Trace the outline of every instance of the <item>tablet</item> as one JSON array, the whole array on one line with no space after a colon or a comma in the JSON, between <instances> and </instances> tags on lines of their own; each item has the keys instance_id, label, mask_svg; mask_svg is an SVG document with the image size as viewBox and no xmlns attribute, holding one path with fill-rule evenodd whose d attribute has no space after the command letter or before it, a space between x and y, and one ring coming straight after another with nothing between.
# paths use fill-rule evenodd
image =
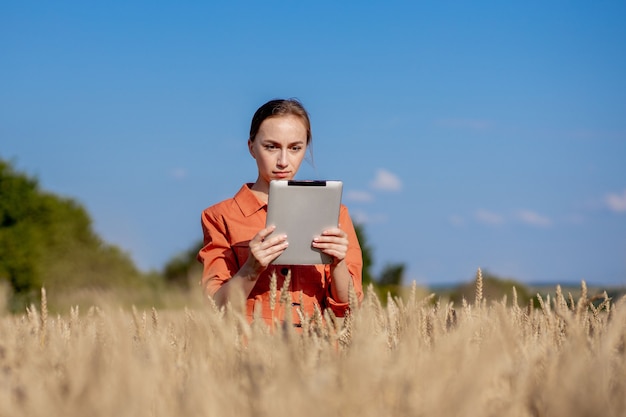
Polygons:
<instances>
[{"instance_id":1,"label":"tablet","mask_svg":"<svg viewBox=\"0 0 626 417\"><path fill-rule=\"evenodd\" d=\"M268 199L266 226L275 225L276 229L272 234L286 234L289 245L285 251L271 263L279 265L303 265L326 264L332 263L332 257L323 253L318 249L312 247L313 238L321 234L323 230L338 226L339 215L343 185L341 181L313 181L271 180Z\"/></svg>"}]
</instances>

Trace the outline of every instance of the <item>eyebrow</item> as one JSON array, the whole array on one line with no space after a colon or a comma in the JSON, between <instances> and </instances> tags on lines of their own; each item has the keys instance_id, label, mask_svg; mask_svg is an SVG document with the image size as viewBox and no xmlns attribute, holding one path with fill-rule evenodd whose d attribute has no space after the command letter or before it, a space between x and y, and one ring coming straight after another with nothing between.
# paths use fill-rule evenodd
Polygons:
<instances>
[{"instance_id":1,"label":"eyebrow","mask_svg":"<svg viewBox=\"0 0 626 417\"><path fill-rule=\"evenodd\" d=\"M264 139L263 138L262 143L266 144L280 144L279 142L268 138L269 139ZM301 145L306 143L306 142L302 140L298 140L296 141L290 142L286 145L289 146L300 144Z\"/></svg>"}]
</instances>

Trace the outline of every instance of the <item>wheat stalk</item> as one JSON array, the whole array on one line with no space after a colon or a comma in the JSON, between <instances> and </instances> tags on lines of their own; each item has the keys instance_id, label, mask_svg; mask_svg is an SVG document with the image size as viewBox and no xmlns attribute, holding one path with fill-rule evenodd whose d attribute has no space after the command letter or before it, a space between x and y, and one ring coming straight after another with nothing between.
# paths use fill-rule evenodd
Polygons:
<instances>
[{"instance_id":1,"label":"wheat stalk","mask_svg":"<svg viewBox=\"0 0 626 417\"><path fill-rule=\"evenodd\" d=\"M132 313L133 321L135 328L135 334L136 340L143 342L145 338L145 327L142 322L141 318L139 316L137 309L135 305L133 305L132 308Z\"/></svg>"},{"instance_id":2,"label":"wheat stalk","mask_svg":"<svg viewBox=\"0 0 626 417\"><path fill-rule=\"evenodd\" d=\"M582 320L583 318L583 311L586 311L588 307L589 302L588 301L588 294L586 282L583 280L581 283L581 295L578 301L578 303L576 309L576 315L578 320Z\"/></svg>"},{"instance_id":3,"label":"wheat stalk","mask_svg":"<svg viewBox=\"0 0 626 417\"><path fill-rule=\"evenodd\" d=\"M285 277L281 290L279 302L280 305L286 306L288 303L291 304L289 288L290 286L291 274L291 270L289 270L289 271Z\"/></svg>"},{"instance_id":4,"label":"wheat stalk","mask_svg":"<svg viewBox=\"0 0 626 417\"><path fill-rule=\"evenodd\" d=\"M555 307L556 311L561 313L565 312L568 308L567 307L567 302L563 294L562 289L560 285L557 285L556 290L556 294L554 302L555 302Z\"/></svg>"},{"instance_id":5,"label":"wheat stalk","mask_svg":"<svg viewBox=\"0 0 626 417\"><path fill-rule=\"evenodd\" d=\"M275 271L271 274L270 279L270 290L269 299L270 309L273 313L275 309L277 294L277 277Z\"/></svg>"},{"instance_id":6,"label":"wheat stalk","mask_svg":"<svg viewBox=\"0 0 626 417\"><path fill-rule=\"evenodd\" d=\"M158 313L155 307L152 307L151 313L152 323L152 327L155 332L158 328L159 321L158 314Z\"/></svg>"},{"instance_id":7,"label":"wheat stalk","mask_svg":"<svg viewBox=\"0 0 626 417\"><path fill-rule=\"evenodd\" d=\"M311 318L312 326L313 331L320 337L326 337L328 334L328 330L326 325L325 327L323 320L323 316L317 303L314 303L314 309L313 314Z\"/></svg>"},{"instance_id":8,"label":"wheat stalk","mask_svg":"<svg viewBox=\"0 0 626 417\"><path fill-rule=\"evenodd\" d=\"M453 302L449 302L446 309L445 323L445 327L446 331L450 331L457 326L457 315L455 310L453 307Z\"/></svg>"},{"instance_id":9,"label":"wheat stalk","mask_svg":"<svg viewBox=\"0 0 626 417\"><path fill-rule=\"evenodd\" d=\"M78 305L70 307L70 329L72 329L77 328L77 327L79 323L79 306Z\"/></svg>"},{"instance_id":10,"label":"wheat stalk","mask_svg":"<svg viewBox=\"0 0 626 417\"><path fill-rule=\"evenodd\" d=\"M482 307L483 297L483 280L481 268L478 268L476 276L475 300L475 306L478 307Z\"/></svg>"},{"instance_id":11,"label":"wheat stalk","mask_svg":"<svg viewBox=\"0 0 626 417\"><path fill-rule=\"evenodd\" d=\"M626 299L613 302L606 292L582 304L569 304L558 286L556 295L536 296L541 309L519 307L515 287L510 308L505 298L487 307L485 297L478 303L463 301L463 310L455 311L453 302L431 295L421 300L389 296L384 308L374 290L368 287L365 302L355 310L349 310L343 321L335 317L331 309L314 304L310 318L300 308L295 311L303 322L302 334L287 326L284 332L273 332L266 326L249 325L245 316L235 309L213 309L205 305L177 310L149 310L93 308L79 320L79 307L70 307L68 315L51 316L52 297L38 306L30 305L22 316L0 316L0 414L42 416L60 408L66 417L89 415L198 415L280 417L297 413L303 417L323 415L431 415L452 416L468 414L529 416L534 415L595 415L598 409L608 416L621 416L626 408L626 357L623 350L626 337ZM40 345L41 333L46 331L45 346ZM133 399L127 402L130 388ZM478 315L471 308L481 308Z\"/></svg>"},{"instance_id":12,"label":"wheat stalk","mask_svg":"<svg viewBox=\"0 0 626 417\"><path fill-rule=\"evenodd\" d=\"M349 308L351 311L355 311L357 309L358 305L358 299L355 290L353 282L351 278L349 281L348 296L348 302Z\"/></svg>"},{"instance_id":13,"label":"wheat stalk","mask_svg":"<svg viewBox=\"0 0 626 417\"><path fill-rule=\"evenodd\" d=\"M40 328L40 343L42 346L46 344L47 332L48 307L47 306L47 297L45 288L41 287L41 310L40 321L41 319L39 330Z\"/></svg>"}]
</instances>

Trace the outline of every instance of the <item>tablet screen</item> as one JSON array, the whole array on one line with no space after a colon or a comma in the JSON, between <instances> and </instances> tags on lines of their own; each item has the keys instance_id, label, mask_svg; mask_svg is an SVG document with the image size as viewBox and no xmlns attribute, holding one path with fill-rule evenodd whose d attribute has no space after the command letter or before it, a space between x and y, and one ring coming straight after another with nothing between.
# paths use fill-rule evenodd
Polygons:
<instances>
[{"instance_id":1,"label":"tablet screen","mask_svg":"<svg viewBox=\"0 0 626 417\"><path fill-rule=\"evenodd\" d=\"M286 234L289 245L285 251L271 263L279 265L301 265L328 264L332 262L332 257L323 253L318 249L312 247L313 238L321 234L323 230L333 227L337 227L341 202L342 188L342 181L310 181L274 180L270 183L268 202L266 226L275 225L276 229L273 233Z\"/></svg>"}]
</instances>

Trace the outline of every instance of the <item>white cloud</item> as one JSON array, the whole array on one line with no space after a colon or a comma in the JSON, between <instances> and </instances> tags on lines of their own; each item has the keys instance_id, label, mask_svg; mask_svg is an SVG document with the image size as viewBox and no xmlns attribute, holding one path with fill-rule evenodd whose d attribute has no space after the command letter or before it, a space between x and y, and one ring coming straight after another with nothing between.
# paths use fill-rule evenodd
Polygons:
<instances>
[{"instance_id":1,"label":"white cloud","mask_svg":"<svg viewBox=\"0 0 626 417\"><path fill-rule=\"evenodd\" d=\"M361 202L370 202L374 199L371 193L365 191L351 190L346 193L346 201Z\"/></svg>"},{"instance_id":2,"label":"white cloud","mask_svg":"<svg viewBox=\"0 0 626 417\"><path fill-rule=\"evenodd\" d=\"M176 180L181 180L187 177L188 173L187 172L184 168L175 168L170 171L170 176Z\"/></svg>"},{"instance_id":3,"label":"white cloud","mask_svg":"<svg viewBox=\"0 0 626 417\"><path fill-rule=\"evenodd\" d=\"M516 214L517 219L526 224L541 227L548 227L552 225L552 221L548 217L544 216L532 211L528 210L519 210Z\"/></svg>"},{"instance_id":4,"label":"white cloud","mask_svg":"<svg viewBox=\"0 0 626 417\"><path fill-rule=\"evenodd\" d=\"M388 221L388 217L384 214L370 214L360 210L351 211L351 216L354 223L359 224L367 224L380 223L384 223Z\"/></svg>"},{"instance_id":5,"label":"white cloud","mask_svg":"<svg viewBox=\"0 0 626 417\"><path fill-rule=\"evenodd\" d=\"M504 223L504 218L499 214L482 209L478 209L474 214L475 219L480 222L491 225L500 225Z\"/></svg>"},{"instance_id":6,"label":"white cloud","mask_svg":"<svg viewBox=\"0 0 626 417\"><path fill-rule=\"evenodd\" d=\"M451 224L455 226L461 226L465 225L465 220L462 216L456 215L451 215L448 220L449 220L450 224Z\"/></svg>"},{"instance_id":7,"label":"white cloud","mask_svg":"<svg viewBox=\"0 0 626 417\"><path fill-rule=\"evenodd\" d=\"M606 205L611 211L618 212L626 212L626 188L621 194L617 193L612 193L606 196L605 201Z\"/></svg>"},{"instance_id":8,"label":"white cloud","mask_svg":"<svg viewBox=\"0 0 626 417\"><path fill-rule=\"evenodd\" d=\"M548 227L552 226L553 222L550 218L533 211L524 209L518 210L511 216L505 216L495 212L484 209L475 210L474 216L475 220L481 223L494 226L502 225L511 220L516 220L527 225L531 225L537 227ZM450 222L453 222L452 217Z\"/></svg>"},{"instance_id":9,"label":"white cloud","mask_svg":"<svg viewBox=\"0 0 626 417\"><path fill-rule=\"evenodd\" d=\"M378 169L375 178L370 185L375 189L386 191L397 191L401 190L402 186L400 179L394 174L384 169Z\"/></svg>"}]
</instances>

